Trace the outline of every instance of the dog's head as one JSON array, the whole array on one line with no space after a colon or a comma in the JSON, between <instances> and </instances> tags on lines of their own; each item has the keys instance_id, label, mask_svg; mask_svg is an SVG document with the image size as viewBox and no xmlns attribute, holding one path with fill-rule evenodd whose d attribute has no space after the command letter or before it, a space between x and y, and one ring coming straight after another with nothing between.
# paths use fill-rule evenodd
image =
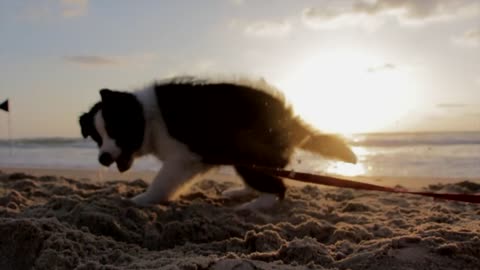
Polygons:
<instances>
[{"instance_id":1,"label":"dog's head","mask_svg":"<svg viewBox=\"0 0 480 270\"><path fill-rule=\"evenodd\" d=\"M109 166L115 162L120 172L124 172L132 166L135 155L141 147L143 142L144 137L145 121L142 106L133 94L125 92L114 91L107 89L100 90L101 101L94 105L89 112L82 114L79 119L82 135L84 138L91 137L97 144L99 148L99 154L98 158L100 163L105 166Z\"/></svg>"}]
</instances>

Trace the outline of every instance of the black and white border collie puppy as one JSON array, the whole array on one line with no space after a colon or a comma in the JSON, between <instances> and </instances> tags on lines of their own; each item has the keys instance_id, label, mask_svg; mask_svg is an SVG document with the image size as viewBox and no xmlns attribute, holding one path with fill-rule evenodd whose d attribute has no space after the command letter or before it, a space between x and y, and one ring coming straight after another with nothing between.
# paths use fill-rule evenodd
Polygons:
<instances>
[{"instance_id":1,"label":"black and white border collie puppy","mask_svg":"<svg viewBox=\"0 0 480 270\"><path fill-rule=\"evenodd\" d=\"M187 77L159 82L137 92L123 92L106 89L100 90L101 100L79 118L83 138L91 137L99 146L99 162L106 167L116 163L119 172L127 171L132 165L135 158L146 155L153 155L163 162L163 167L145 192L136 196L131 200L140 205L148 205L166 202L179 187L197 175L219 165L232 165L246 184L246 188L228 191L223 194L232 197L243 194L251 188L262 193L259 198L242 206L246 208L268 208L285 195L286 188L281 178L264 174L246 165L253 165L280 168L286 167L295 148L302 148L334 159L355 163L356 157L349 147L339 138L333 135L321 134L295 116L280 93L262 81L255 83L243 81L233 82L216 82Z\"/></svg>"}]
</instances>

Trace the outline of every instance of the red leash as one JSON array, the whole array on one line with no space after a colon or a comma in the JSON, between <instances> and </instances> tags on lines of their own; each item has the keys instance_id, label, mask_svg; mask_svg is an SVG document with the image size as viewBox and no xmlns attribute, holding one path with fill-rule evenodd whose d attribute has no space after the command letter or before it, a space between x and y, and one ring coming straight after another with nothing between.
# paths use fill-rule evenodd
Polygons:
<instances>
[{"instance_id":1,"label":"red leash","mask_svg":"<svg viewBox=\"0 0 480 270\"><path fill-rule=\"evenodd\" d=\"M458 201L473 203L480 203L480 195L472 194L458 194L444 193L422 192L417 192L381 186L333 177L329 176L310 174L311 173L297 172L280 169L274 169L265 167L251 166L256 170L258 170L270 175L297 180L303 182L337 187L348 188L363 190L367 190L387 192L411 194L431 197L439 199Z\"/></svg>"}]
</instances>

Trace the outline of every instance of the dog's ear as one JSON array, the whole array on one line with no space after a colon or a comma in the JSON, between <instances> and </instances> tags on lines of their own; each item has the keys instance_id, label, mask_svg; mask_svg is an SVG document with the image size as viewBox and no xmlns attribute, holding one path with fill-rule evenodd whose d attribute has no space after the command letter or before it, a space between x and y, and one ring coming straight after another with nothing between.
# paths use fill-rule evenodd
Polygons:
<instances>
[{"instance_id":1,"label":"dog's ear","mask_svg":"<svg viewBox=\"0 0 480 270\"><path fill-rule=\"evenodd\" d=\"M87 138L90 134L93 127L93 118L90 113L85 113L79 117L79 122L81 129L81 131L83 138Z\"/></svg>"},{"instance_id":2,"label":"dog's ear","mask_svg":"<svg viewBox=\"0 0 480 270\"><path fill-rule=\"evenodd\" d=\"M102 101L106 101L110 99L115 93L115 92L109 89L104 88L99 91Z\"/></svg>"}]
</instances>

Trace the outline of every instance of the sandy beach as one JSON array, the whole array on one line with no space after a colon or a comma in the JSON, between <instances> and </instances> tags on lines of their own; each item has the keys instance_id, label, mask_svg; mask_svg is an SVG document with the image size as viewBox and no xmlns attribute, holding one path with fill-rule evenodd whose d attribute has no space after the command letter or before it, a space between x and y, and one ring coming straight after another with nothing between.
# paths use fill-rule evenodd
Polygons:
<instances>
[{"instance_id":1,"label":"sandy beach","mask_svg":"<svg viewBox=\"0 0 480 270\"><path fill-rule=\"evenodd\" d=\"M474 204L440 201L418 196L341 189L310 185L295 185L290 188L285 199L276 208L266 211L235 210L234 206L252 199L247 197L236 200L224 199L219 195L223 190L241 183L235 179L213 174L195 182L170 204L151 207L138 207L127 199L144 190L153 173L130 173L124 177L110 172L102 174L102 182L96 180L99 172L90 171L2 168L0 176L0 269L477 269L480 264L480 206ZM480 184L472 182L429 186L436 192L480 193Z\"/></svg>"}]
</instances>

